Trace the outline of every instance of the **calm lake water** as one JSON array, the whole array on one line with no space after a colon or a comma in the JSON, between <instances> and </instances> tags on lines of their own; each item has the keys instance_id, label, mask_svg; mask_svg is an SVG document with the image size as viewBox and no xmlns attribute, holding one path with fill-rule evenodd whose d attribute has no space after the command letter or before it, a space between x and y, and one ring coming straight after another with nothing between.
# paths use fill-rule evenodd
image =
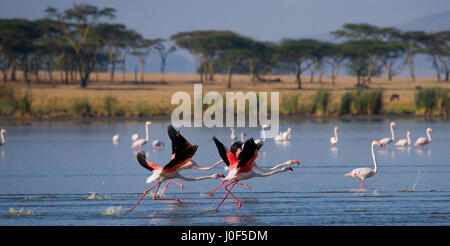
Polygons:
<instances>
[{"instance_id":1,"label":"calm lake water","mask_svg":"<svg viewBox=\"0 0 450 246\"><path fill-rule=\"evenodd\" d=\"M212 211L218 204L225 193L223 189L218 190L213 198L204 196L219 184L221 180L205 180L197 182L185 182L183 191L175 184L170 184L165 197L182 199L182 206L173 201L155 201L150 198L145 198L131 214L126 212L149 186L145 182L150 173L136 162L136 150L131 149L131 134L138 133L145 138L144 122L43 123L28 125L0 125L7 130L6 144L0 147L0 225L450 225L450 125L448 121L399 120L395 129L396 139L405 138L407 129L412 132L412 141L424 136L426 127L433 128L432 143L424 148L400 148L390 145L388 150L377 148L375 152L380 172L366 181L364 190L359 190L360 184L358 179L343 176L348 172L357 167L373 167L370 146L372 140L390 136L388 120L375 121L287 122L281 124L281 130L292 128L292 137L290 143L278 144L270 139L266 141L256 161L260 167L269 167L290 159L297 159L302 163L293 167L295 171L282 173L264 178L256 178L244 181L252 190L237 185L232 191L243 203L241 208L237 210L237 203L230 197L224 202L218 212ZM200 166L209 166L220 158L211 137L215 134L223 143L230 143L230 132L225 128L182 128L181 132L191 143L200 145L194 159ZM164 165L170 160L170 143L166 129L168 122L153 123L150 128L150 140L158 139L165 142L167 147L157 152L149 143L144 147L153 162ZM222 164L210 171L184 170L183 175L193 177L225 172ZM338 125L341 129L339 142L336 148L330 147L329 139L333 134L333 125ZM249 135L259 139L257 128L236 128L236 136L244 131ZM116 145L110 140L114 134L120 134L120 143Z\"/></svg>"}]
</instances>

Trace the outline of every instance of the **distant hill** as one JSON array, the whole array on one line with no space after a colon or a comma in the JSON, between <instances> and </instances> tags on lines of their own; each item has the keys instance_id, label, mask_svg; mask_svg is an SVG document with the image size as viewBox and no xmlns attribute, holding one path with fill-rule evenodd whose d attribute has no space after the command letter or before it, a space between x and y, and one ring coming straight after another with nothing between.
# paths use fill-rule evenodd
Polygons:
<instances>
[{"instance_id":1,"label":"distant hill","mask_svg":"<svg viewBox=\"0 0 450 246\"><path fill-rule=\"evenodd\" d=\"M450 11L446 11L439 13L425 16L409 21L395 25L394 26L399 29L404 31L422 30L426 32L436 32L446 30L450 30Z\"/></svg>"}]
</instances>

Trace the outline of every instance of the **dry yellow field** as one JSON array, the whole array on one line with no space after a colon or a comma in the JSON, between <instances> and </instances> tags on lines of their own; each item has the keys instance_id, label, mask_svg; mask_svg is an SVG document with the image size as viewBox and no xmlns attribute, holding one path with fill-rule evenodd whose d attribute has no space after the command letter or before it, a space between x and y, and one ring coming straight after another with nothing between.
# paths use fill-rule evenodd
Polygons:
<instances>
[{"instance_id":1,"label":"dry yellow field","mask_svg":"<svg viewBox=\"0 0 450 246\"><path fill-rule=\"evenodd\" d=\"M27 90L31 91L33 101L32 108L44 108L50 105L54 107L68 107L74 98L87 98L94 108L104 103L105 96L110 96L116 98L126 111L130 110L138 104L145 107L159 108L158 114L169 114L171 109L178 105L170 105L172 94L178 91L183 91L193 95L193 84L198 83L200 78L198 74L164 74L164 82L161 82L162 74L144 74L144 83L134 83L135 75L131 73L127 74L115 73L115 82L111 82L109 73L91 74L91 80L85 89L80 87L78 81L72 81L68 86L56 81L55 87L50 83L39 83L31 82L30 86L23 82L17 83L15 87L23 92ZM336 79L336 84L332 86L330 78L324 76L321 83L317 83L318 77L314 77L314 82L310 83L310 76L302 76L302 90L298 90L294 75L274 75L270 78L280 78L282 82L265 83L257 82L253 83L249 75L233 75L231 90L226 88L227 75L215 74L215 82L203 82L203 92L214 91L221 93L228 91L249 91L262 92L279 91L281 97L292 94L299 94L299 104L312 101L318 89L323 88L329 89L332 94L331 105L338 103L342 94L355 88L356 78L343 76ZM372 88L384 88L383 108L385 113L398 113L403 110L413 110L416 87L433 87L450 88L450 82L437 82L435 78L417 78L415 82L406 77L399 77L389 81L384 78L374 78L368 86ZM390 101L391 94L399 94L399 100ZM44 81L48 79L47 74L42 72L39 77ZM140 73L136 78L140 81ZM56 79L61 75L56 74Z\"/></svg>"}]
</instances>

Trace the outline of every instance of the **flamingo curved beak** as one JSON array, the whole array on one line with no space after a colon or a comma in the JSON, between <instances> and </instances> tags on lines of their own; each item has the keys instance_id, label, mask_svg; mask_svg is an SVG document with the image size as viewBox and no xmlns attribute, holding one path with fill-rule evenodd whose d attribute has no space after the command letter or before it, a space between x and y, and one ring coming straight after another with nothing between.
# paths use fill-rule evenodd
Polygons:
<instances>
[{"instance_id":1,"label":"flamingo curved beak","mask_svg":"<svg viewBox=\"0 0 450 246\"><path fill-rule=\"evenodd\" d=\"M380 141L376 141L376 143L378 146L383 147L383 145Z\"/></svg>"},{"instance_id":2,"label":"flamingo curved beak","mask_svg":"<svg viewBox=\"0 0 450 246\"><path fill-rule=\"evenodd\" d=\"M293 160L292 162L296 164L300 165L300 162L297 160Z\"/></svg>"},{"instance_id":3,"label":"flamingo curved beak","mask_svg":"<svg viewBox=\"0 0 450 246\"><path fill-rule=\"evenodd\" d=\"M224 174L218 174L219 177L224 178L225 177Z\"/></svg>"},{"instance_id":4,"label":"flamingo curved beak","mask_svg":"<svg viewBox=\"0 0 450 246\"><path fill-rule=\"evenodd\" d=\"M293 168L289 167L288 166L287 170L293 171Z\"/></svg>"},{"instance_id":5,"label":"flamingo curved beak","mask_svg":"<svg viewBox=\"0 0 450 246\"><path fill-rule=\"evenodd\" d=\"M8 132L5 130L3 130L3 133L6 134Z\"/></svg>"},{"instance_id":6,"label":"flamingo curved beak","mask_svg":"<svg viewBox=\"0 0 450 246\"><path fill-rule=\"evenodd\" d=\"M392 125L394 126L398 126L397 125L394 121Z\"/></svg>"},{"instance_id":7,"label":"flamingo curved beak","mask_svg":"<svg viewBox=\"0 0 450 246\"><path fill-rule=\"evenodd\" d=\"M429 131L432 132L433 130L431 127ZM6 134L6 131L5 132Z\"/></svg>"}]
</instances>

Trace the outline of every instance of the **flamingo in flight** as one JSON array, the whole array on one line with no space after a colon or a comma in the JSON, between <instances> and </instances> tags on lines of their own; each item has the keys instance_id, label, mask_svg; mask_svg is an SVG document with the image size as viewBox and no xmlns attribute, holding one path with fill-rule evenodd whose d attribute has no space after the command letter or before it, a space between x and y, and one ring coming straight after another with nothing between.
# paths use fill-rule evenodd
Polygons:
<instances>
[{"instance_id":1,"label":"flamingo in flight","mask_svg":"<svg viewBox=\"0 0 450 246\"><path fill-rule=\"evenodd\" d=\"M5 143L4 133L5 134L8 132L4 129L1 129L0 131L0 135L1 139L0 146L4 145Z\"/></svg>"},{"instance_id":2,"label":"flamingo in flight","mask_svg":"<svg viewBox=\"0 0 450 246\"><path fill-rule=\"evenodd\" d=\"M146 138L144 139L139 139L135 140L131 146L132 148L139 147L139 152L142 152L143 146L144 145L148 143L149 137L149 132L148 128L152 123L151 121L147 121L145 122ZM134 136L133 134L133 136L132 139Z\"/></svg>"},{"instance_id":3,"label":"flamingo in flight","mask_svg":"<svg viewBox=\"0 0 450 246\"><path fill-rule=\"evenodd\" d=\"M361 189L364 189L364 181L365 179L373 176L377 173L378 169L375 157L374 150L374 146L377 145L381 147L382 147L383 144L379 141L374 140L371 145L371 149L372 157L374 165L374 169L368 168L357 168L346 174L345 176L348 176L357 178L361 180Z\"/></svg>"},{"instance_id":4,"label":"flamingo in flight","mask_svg":"<svg viewBox=\"0 0 450 246\"><path fill-rule=\"evenodd\" d=\"M334 127L334 132L335 136L330 138L330 141L331 145L336 145L338 142L338 138L337 131L340 131L340 128L337 126Z\"/></svg>"},{"instance_id":5,"label":"flamingo in flight","mask_svg":"<svg viewBox=\"0 0 450 246\"><path fill-rule=\"evenodd\" d=\"M395 146L406 147L404 146L409 146L411 143L411 141L410 137L411 133L412 132L408 131L407 130L406 139L402 139L398 140L395 144Z\"/></svg>"},{"instance_id":6,"label":"flamingo in flight","mask_svg":"<svg viewBox=\"0 0 450 246\"><path fill-rule=\"evenodd\" d=\"M391 122L390 125L391 137L387 137L380 140L379 141L381 144L385 145L386 149L387 148L388 144L393 142L395 139L395 137L393 127L398 125L394 122Z\"/></svg>"},{"instance_id":7,"label":"flamingo in flight","mask_svg":"<svg viewBox=\"0 0 450 246\"><path fill-rule=\"evenodd\" d=\"M192 146L190 142L185 139L178 130L176 130L172 125L168 125L168 133L170 140L171 138L172 146L172 157L173 159L176 155L176 154L191 146ZM187 163L182 166L181 166L179 170L190 169L196 169L202 171L206 171L210 170L224 161L220 160L212 165L208 167L200 167L194 160L190 159Z\"/></svg>"},{"instance_id":8,"label":"flamingo in flight","mask_svg":"<svg viewBox=\"0 0 450 246\"><path fill-rule=\"evenodd\" d=\"M227 192L219 204L216 209L217 210L230 193L238 203L238 208L240 208L242 204L241 202L231 191L236 184L242 185L247 188L252 189L247 185L239 182L239 181L248 179L256 177L266 177L280 172L293 171L292 167L286 167L263 174L261 174L254 172L252 167L255 159L257 158L259 150L262 146L262 144L256 144L252 138L248 139L244 144L242 151L238 150L238 157L229 149L224 145L215 137L212 138L215 143L217 148L220 155L230 171L220 184L213 190L207 195L209 196L213 193L226 182L229 184L224 185L224 188ZM227 188L231 185L230 189Z\"/></svg>"},{"instance_id":9,"label":"flamingo in flight","mask_svg":"<svg viewBox=\"0 0 450 246\"><path fill-rule=\"evenodd\" d=\"M133 211L134 209L146 195L149 191L156 187L157 187L152 198L154 200L174 200L180 203L182 203L180 199L176 198L163 198L164 193L169 183L173 182L179 185L181 190L183 190L183 185L173 180L175 178L177 178L186 181L197 181L205 179L216 179L220 177L225 177L221 174L215 174L208 176L193 178L183 176L178 172L181 166L185 165L193 156L197 150L198 146L194 145L195 146L190 146L176 154L174 158L167 164L163 167L158 165L151 162L146 158L144 153L138 151L137 158L140 165L153 173L147 178L146 183L150 183L156 180L159 181L156 183L143 193L143 194L133 207L127 210L129 212ZM164 189L160 197L155 197L162 183L167 180L169 180Z\"/></svg>"},{"instance_id":10,"label":"flamingo in flight","mask_svg":"<svg viewBox=\"0 0 450 246\"><path fill-rule=\"evenodd\" d=\"M423 146L427 144L431 143L431 139L430 132L432 132L432 128L428 128L427 127L426 132L427 137L422 137L417 139L415 143L415 146Z\"/></svg>"}]
</instances>

